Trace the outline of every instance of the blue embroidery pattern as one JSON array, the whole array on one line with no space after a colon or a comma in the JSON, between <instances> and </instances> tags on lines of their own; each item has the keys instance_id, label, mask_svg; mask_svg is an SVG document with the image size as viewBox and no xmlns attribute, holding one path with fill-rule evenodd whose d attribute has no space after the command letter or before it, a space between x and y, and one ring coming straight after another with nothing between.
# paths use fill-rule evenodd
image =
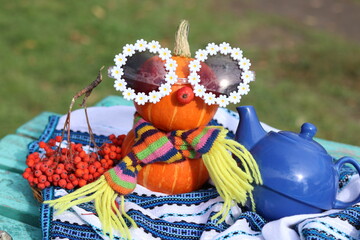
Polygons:
<instances>
[{"instance_id":1,"label":"blue embroidery pattern","mask_svg":"<svg viewBox=\"0 0 360 240\"><path fill-rule=\"evenodd\" d=\"M360 230L360 205L355 205L353 206L348 208L342 211L333 214L327 215L330 217L334 218L338 218L342 220L342 221L346 221L358 230Z\"/></svg>"},{"instance_id":2,"label":"blue embroidery pattern","mask_svg":"<svg viewBox=\"0 0 360 240\"><path fill-rule=\"evenodd\" d=\"M304 238L310 240L321 240L325 239L334 240L332 239L337 240L337 238L332 234L329 232L335 233L344 237L347 239L352 240L357 240L349 235L325 222L317 220L313 220L306 223L301 232ZM312 227L310 228L306 228L305 226L312 223L316 223L319 224L323 226L328 230L326 231L321 228L316 228Z\"/></svg>"},{"instance_id":3,"label":"blue embroidery pattern","mask_svg":"<svg viewBox=\"0 0 360 240\"><path fill-rule=\"evenodd\" d=\"M126 198L127 200L135 203L145 209L150 209L164 205L164 204L171 205L175 204L180 205L197 205L201 203L215 198L219 196L215 188L211 188L206 190L201 190L194 192L182 194L165 196L157 197L155 195L147 196L143 196L145 195L140 196L135 193L129 194Z\"/></svg>"},{"instance_id":4,"label":"blue embroidery pattern","mask_svg":"<svg viewBox=\"0 0 360 240\"><path fill-rule=\"evenodd\" d=\"M261 231L261 230L266 223L266 221L259 215L253 212L249 211L248 211L241 214L238 219L244 219L248 222L250 227L252 231Z\"/></svg>"}]
</instances>

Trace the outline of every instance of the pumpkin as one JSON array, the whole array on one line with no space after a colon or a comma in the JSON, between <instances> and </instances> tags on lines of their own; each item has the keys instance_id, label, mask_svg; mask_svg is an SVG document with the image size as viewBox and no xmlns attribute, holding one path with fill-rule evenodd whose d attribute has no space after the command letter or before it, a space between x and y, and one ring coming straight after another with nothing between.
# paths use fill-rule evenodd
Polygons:
<instances>
[{"instance_id":1,"label":"pumpkin","mask_svg":"<svg viewBox=\"0 0 360 240\"><path fill-rule=\"evenodd\" d=\"M191 84L185 84L177 83L172 86L172 90L170 94L164 97L156 104L149 102L143 105L141 105L134 103L137 111L145 120L152 123L156 127L164 131L180 130L187 130L206 125L212 119L218 108L218 105L208 105L199 97L194 96L193 100L186 104L181 103L177 98L177 91L186 86L191 87ZM176 73L179 78L186 78L189 74L189 70L188 66L192 58L176 56L171 58L177 61L178 66L176 72Z\"/></svg>"},{"instance_id":2,"label":"pumpkin","mask_svg":"<svg viewBox=\"0 0 360 240\"><path fill-rule=\"evenodd\" d=\"M204 100L194 95L192 100L185 103L178 100L178 92L185 87L191 87L191 85L178 82L172 86L172 90L170 94L164 97L158 103L146 103L142 105L134 103L137 111L145 120L152 123L155 127L164 131L183 130L192 129L201 126L207 125L218 109L218 105L207 105ZM166 163L155 163L144 166L139 173L137 182L141 185L146 187L150 190L170 194L176 194L190 192L198 189L208 180L209 175L202 159L186 159L185 161L168 164ZM183 21L180 25L175 40L174 57L172 57L177 63L176 75L180 78L187 78L189 74L189 64L191 60L189 46L187 41L188 27L187 22ZM124 140L122 150L124 156L130 151L134 141L134 133L132 129Z\"/></svg>"},{"instance_id":3,"label":"pumpkin","mask_svg":"<svg viewBox=\"0 0 360 240\"><path fill-rule=\"evenodd\" d=\"M165 163L154 163L145 166L139 171L137 182L141 185L153 191L169 194L178 194L190 192L201 188L208 179L209 175L201 158L199 159L187 159L181 162L177 162L169 164ZM122 147L122 157L125 157L131 150L135 137L132 129L125 138Z\"/></svg>"}]
</instances>

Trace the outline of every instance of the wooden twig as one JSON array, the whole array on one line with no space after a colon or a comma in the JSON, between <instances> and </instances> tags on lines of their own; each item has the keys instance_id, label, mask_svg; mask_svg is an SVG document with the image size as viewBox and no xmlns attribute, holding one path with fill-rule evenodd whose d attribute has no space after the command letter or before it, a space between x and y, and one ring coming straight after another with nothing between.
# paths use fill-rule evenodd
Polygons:
<instances>
[{"instance_id":1,"label":"wooden twig","mask_svg":"<svg viewBox=\"0 0 360 240\"><path fill-rule=\"evenodd\" d=\"M64 140L65 131L67 131L67 139L69 146L70 156L72 156L71 151L72 151L70 146L71 142L70 137L70 118L72 110L73 107L77 99L81 97L82 96L84 96L83 100L80 106L84 108L85 112L86 119L89 131L90 139L91 143L93 143L94 147L97 148L97 146L94 139L93 132L91 128L87 112L87 99L90 95L93 89L99 85L102 81L102 76L101 71L103 70L104 66L102 66L99 71L97 78L89 85L78 92L74 95L71 101L67 115L64 125L62 135L62 136Z\"/></svg>"}]
</instances>

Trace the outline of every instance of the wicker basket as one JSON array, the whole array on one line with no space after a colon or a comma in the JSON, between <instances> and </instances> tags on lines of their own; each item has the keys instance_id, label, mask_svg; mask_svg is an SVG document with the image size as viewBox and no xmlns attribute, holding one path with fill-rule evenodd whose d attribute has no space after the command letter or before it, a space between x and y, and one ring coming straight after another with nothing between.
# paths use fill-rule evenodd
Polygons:
<instances>
[{"instance_id":1,"label":"wicker basket","mask_svg":"<svg viewBox=\"0 0 360 240\"><path fill-rule=\"evenodd\" d=\"M43 201L42 193L40 189L36 188L37 187L30 186L31 189L33 193L34 198L39 202L42 203Z\"/></svg>"}]
</instances>

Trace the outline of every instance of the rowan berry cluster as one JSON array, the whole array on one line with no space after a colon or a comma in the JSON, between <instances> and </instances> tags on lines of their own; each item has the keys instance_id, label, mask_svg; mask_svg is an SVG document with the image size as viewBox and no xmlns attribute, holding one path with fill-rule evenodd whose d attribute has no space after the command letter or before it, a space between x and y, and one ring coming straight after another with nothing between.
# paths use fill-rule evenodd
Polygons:
<instances>
[{"instance_id":1,"label":"rowan berry cluster","mask_svg":"<svg viewBox=\"0 0 360 240\"><path fill-rule=\"evenodd\" d=\"M27 167L23 173L23 177L28 180L30 185L41 190L50 186L57 186L68 189L73 189L77 187L81 187L97 179L106 171L114 166L121 158L121 145L126 135L120 135L118 136L112 135L108 137L112 143L105 143L102 145L97 153L93 152L88 153L83 149L83 145L79 143L71 143L68 147L64 148L58 147L62 141L61 136L58 136L46 142L39 142L39 148L44 149L44 155L37 152L29 154L26 160Z\"/></svg>"}]
</instances>

